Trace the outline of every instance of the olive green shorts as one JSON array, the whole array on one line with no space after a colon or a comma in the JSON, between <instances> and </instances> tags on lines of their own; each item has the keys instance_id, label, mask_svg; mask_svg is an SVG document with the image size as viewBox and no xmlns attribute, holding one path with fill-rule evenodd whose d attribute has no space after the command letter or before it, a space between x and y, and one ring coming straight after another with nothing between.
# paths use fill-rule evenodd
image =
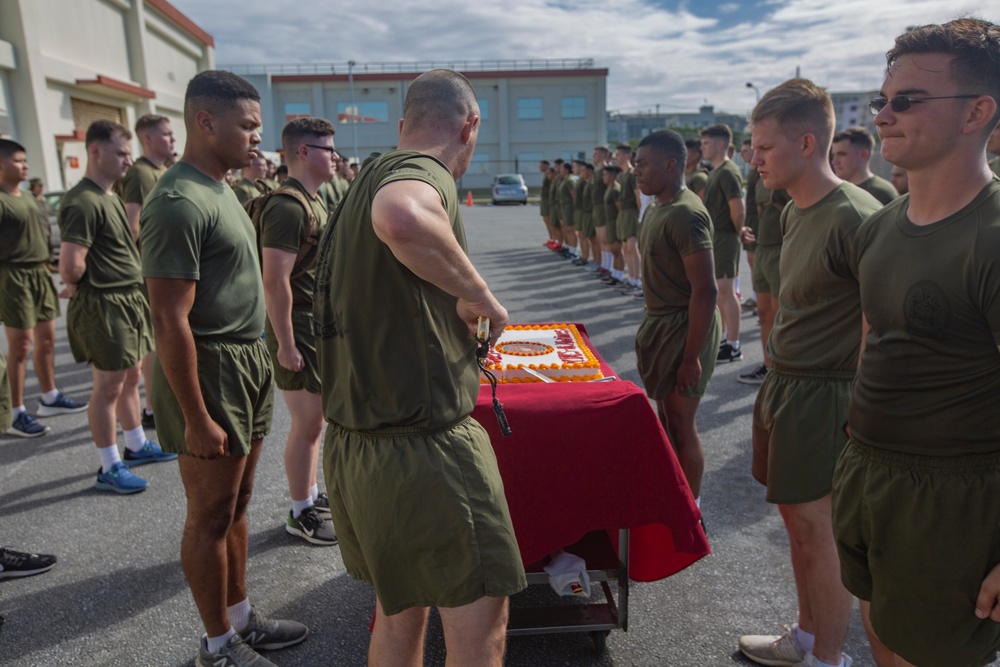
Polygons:
<instances>
[{"instance_id":1,"label":"olive green shorts","mask_svg":"<svg viewBox=\"0 0 1000 667\"><path fill-rule=\"evenodd\" d=\"M831 492L834 466L847 440L846 430L848 402L855 375L853 371L820 371L798 372L774 368L767 374L759 390L754 407L752 434L753 445L752 472L755 479L767 487L766 500L778 504L797 504L819 500Z\"/></svg>"},{"instance_id":2,"label":"olive green shorts","mask_svg":"<svg viewBox=\"0 0 1000 667\"><path fill-rule=\"evenodd\" d=\"M550 206L550 225L555 229L559 229L562 225L560 216L559 212L559 208L560 208L558 204L554 204Z\"/></svg>"},{"instance_id":3,"label":"olive green shorts","mask_svg":"<svg viewBox=\"0 0 1000 667\"><path fill-rule=\"evenodd\" d=\"M7 371L6 360L2 352L0 352L0 434L4 433L10 428L12 421L12 410L10 389Z\"/></svg>"},{"instance_id":4,"label":"olive green shorts","mask_svg":"<svg viewBox=\"0 0 1000 667\"><path fill-rule=\"evenodd\" d=\"M602 202L594 204L591 215L591 221L596 235L596 230L598 227L602 227L606 225L606 218L605 209Z\"/></svg>"},{"instance_id":5,"label":"olive green shorts","mask_svg":"<svg viewBox=\"0 0 1000 667\"><path fill-rule=\"evenodd\" d=\"M575 212L572 205L561 205L560 223L565 227L575 227Z\"/></svg>"},{"instance_id":6,"label":"olive green shorts","mask_svg":"<svg viewBox=\"0 0 1000 667\"><path fill-rule=\"evenodd\" d=\"M646 316L640 325L636 335L635 347L638 370L647 394L653 400L662 400L674 391L677 371L682 361L687 339L688 325L688 312L684 310L672 314L661 316ZM699 356L702 372L699 381L687 391L681 392L682 397L703 398L714 371L721 335L721 323L718 309L715 309L713 326Z\"/></svg>"},{"instance_id":7,"label":"olive green shorts","mask_svg":"<svg viewBox=\"0 0 1000 667\"><path fill-rule=\"evenodd\" d=\"M13 329L25 330L34 328L38 322L47 322L56 319L60 314L60 307L51 272L46 264L42 263L31 267L17 266L0 266L0 322Z\"/></svg>"},{"instance_id":8,"label":"olive green shorts","mask_svg":"<svg viewBox=\"0 0 1000 667\"><path fill-rule=\"evenodd\" d=\"M543 197L540 201L540 214L543 218L550 215L550 205L549 200Z\"/></svg>"},{"instance_id":9,"label":"olive green shorts","mask_svg":"<svg viewBox=\"0 0 1000 667\"><path fill-rule=\"evenodd\" d=\"M616 219L610 219L605 226L605 239L608 244L614 244L621 243L621 240L617 233L617 223Z\"/></svg>"},{"instance_id":10,"label":"olive green shorts","mask_svg":"<svg viewBox=\"0 0 1000 667\"><path fill-rule=\"evenodd\" d=\"M346 569L351 576L372 585L385 614L392 615L416 606L458 607L486 596L505 597L525 589L526 580L493 450L487 432L470 417L452 426L432 431L409 427L360 432L329 423L325 436L323 462L332 515Z\"/></svg>"},{"instance_id":11,"label":"olive green shorts","mask_svg":"<svg viewBox=\"0 0 1000 667\"><path fill-rule=\"evenodd\" d=\"M935 456L906 454L868 446L850 439L837 465L834 478L833 525L840 559L842 580L852 594L871 603L871 621L879 639L908 662L918 665L976 667L993 662L1000 647L1000 623L974 616L975 604L983 579L1000 561L1000 452L959 456Z\"/></svg>"},{"instance_id":12,"label":"olive green shorts","mask_svg":"<svg viewBox=\"0 0 1000 667\"><path fill-rule=\"evenodd\" d=\"M596 237L596 229L593 223L592 213L588 212L583 212L581 216L581 220L579 224L579 232L585 238L592 238Z\"/></svg>"},{"instance_id":13,"label":"olive green shorts","mask_svg":"<svg viewBox=\"0 0 1000 667\"><path fill-rule=\"evenodd\" d=\"M626 241L630 238L637 237L638 233L639 222L638 211L634 209L622 209L617 218L615 228L616 237L622 242Z\"/></svg>"},{"instance_id":14,"label":"olive green shorts","mask_svg":"<svg viewBox=\"0 0 1000 667\"><path fill-rule=\"evenodd\" d=\"M67 333L71 350L76 361L90 363L100 371L119 371L135 368L146 354L153 350L153 336L148 303L137 286L128 288L105 290L81 289L71 299L67 309Z\"/></svg>"},{"instance_id":15,"label":"olive green shorts","mask_svg":"<svg viewBox=\"0 0 1000 667\"><path fill-rule=\"evenodd\" d=\"M739 270L741 244L737 235L733 233L723 232L714 232L713 237L713 256L715 265L716 279L731 278L738 276Z\"/></svg>"},{"instance_id":16,"label":"olive green shorts","mask_svg":"<svg viewBox=\"0 0 1000 667\"><path fill-rule=\"evenodd\" d=\"M574 226L578 227L578 228L582 226L583 220L583 213L582 209L578 208L574 208L573 218L574 220Z\"/></svg>"},{"instance_id":17,"label":"olive green shorts","mask_svg":"<svg viewBox=\"0 0 1000 667\"><path fill-rule=\"evenodd\" d=\"M215 339L195 338L199 383L204 401L210 416L228 435L228 455L243 456L250 452L252 441L262 439L270 430L273 408L272 373L271 360L263 341L259 339L250 342L226 341ZM187 455L184 415L164 374L159 356L154 364L152 401L159 441L165 451Z\"/></svg>"},{"instance_id":18,"label":"olive green shorts","mask_svg":"<svg viewBox=\"0 0 1000 667\"><path fill-rule=\"evenodd\" d=\"M780 275L779 268L781 245L769 245L767 246L758 246L755 253L754 264L752 275L752 282L755 293L768 294L778 297L780 286Z\"/></svg>"},{"instance_id":19,"label":"olive green shorts","mask_svg":"<svg viewBox=\"0 0 1000 667\"><path fill-rule=\"evenodd\" d=\"M292 310L292 325L295 344L303 358L304 364L303 370L296 372L283 367L278 361L278 342L268 318L265 322L265 341L272 360L275 386L284 391L305 390L314 394L319 394L321 389L312 310Z\"/></svg>"}]
</instances>

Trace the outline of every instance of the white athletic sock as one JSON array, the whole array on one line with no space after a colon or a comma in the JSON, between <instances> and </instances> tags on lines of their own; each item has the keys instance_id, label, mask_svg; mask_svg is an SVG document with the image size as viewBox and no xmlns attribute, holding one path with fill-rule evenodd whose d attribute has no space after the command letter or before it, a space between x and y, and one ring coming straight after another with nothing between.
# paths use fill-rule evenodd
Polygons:
<instances>
[{"instance_id":1,"label":"white athletic sock","mask_svg":"<svg viewBox=\"0 0 1000 667\"><path fill-rule=\"evenodd\" d=\"M143 414L148 416L154 414L152 410L145 408L143 408Z\"/></svg>"},{"instance_id":2,"label":"white athletic sock","mask_svg":"<svg viewBox=\"0 0 1000 667\"><path fill-rule=\"evenodd\" d=\"M304 500L292 500L292 514L293 518L298 518L301 514L303 512L314 505L313 498L309 498Z\"/></svg>"},{"instance_id":3,"label":"white athletic sock","mask_svg":"<svg viewBox=\"0 0 1000 667\"><path fill-rule=\"evenodd\" d=\"M731 341L730 344L733 348L735 350L739 350L740 348L740 343L737 339L736 341Z\"/></svg>"},{"instance_id":4,"label":"white athletic sock","mask_svg":"<svg viewBox=\"0 0 1000 667\"><path fill-rule=\"evenodd\" d=\"M251 608L248 597L241 602L227 608L227 614L232 627L236 632L242 632L248 625Z\"/></svg>"},{"instance_id":5,"label":"white athletic sock","mask_svg":"<svg viewBox=\"0 0 1000 667\"><path fill-rule=\"evenodd\" d=\"M811 653L815 643L815 634L807 632L796 626L795 630L797 642L805 649Z\"/></svg>"},{"instance_id":6,"label":"white athletic sock","mask_svg":"<svg viewBox=\"0 0 1000 667\"><path fill-rule=\"evenodd\" d=\"M817 667L845 667L845 660L843 655L838 663L827 663L820 660L813 655L814 662L812 663Z\"/></svg>"},{"instance_id":7,"label":"white athletic sock","mask_svg":"<svg viewBox=\"0 0 1000 667\"><path fill-rule=\"evenodd\" d=\"M124 432L125 446L130 452L138 452L143 448L147 440L142 426L141 425L133 429Z\"/></svg>"},{"instance_id":8,"label":"white athletic sock","mask_svg":"<svg viewBox=\"0 0 1000 667\"><path fill-rule=\"evenodd\" d=\"M220 652L224 648L231 638L237 634L235 629L231 627L228 632L223 635L216 637L209 637L205 636L206 648L209 653L216 654Z\"/></svg>"},{"instance_id":9,"label":"white athletic sock","mask_svg":"<svg viewBox=\"0 0 1000 667\"><path fill-rule=\"evenodd\" d=\"M579 250L578 246L571 246L570 249L570 253L578 258L579 254Z\"/></svg>"},{"instance_id":10,"label":"white athletic sock","mask_svg":"<svg viewBox=\"0 0 1000 667\"><path fill-rule=\"evenodd\" d=\"M26 409L24 405L20 405L22 406L13 407L11 411L12 415L12 420L16 420L22 413L26 412Z\"/></svg>"},{"instance_id":11,"label":"white athletic sock","mask_svg":"<svg viewBox=\"0 0 1000 667\"><path fill-rule=\"evenodd\" d=\"M612 270L613 274L613 277L621 282L623 278L623 270L618 270L614 269Z\"/></svg>"},{"instance_id":12,"label":"white athletic sock","mask_svg":"<svg viewBox=\"0 0 1000 667\"><path fill-rule=\"evenodd\" d=\"M58 389L54 389L51 391L42 393L42 398L45 403L51 403L55 401L58 397L60 393Z\"/></svg>"},{"instance_id":13,"label":"white athletic sock","mask_svg":"<svg viewBox=\"0 0 1000 667\"><path fill-rule=\"evenodd\" d=\"M310 491L311 493L311 497L313 501L317 500L319 495L318 485L314 483L311 487Z\"/></svg>"},{"instance_id":14,"label":"white athletic sock","mask_svg":"<svg viewBox=\"0 0 1000 667\"><path fill-rule=\"evenodd\" d=\"M121 461L118 449L116 443L105 447L98 447L97 450L101 461L103 473L107 473L113 465Z\"/></svg>"}]
</instances>

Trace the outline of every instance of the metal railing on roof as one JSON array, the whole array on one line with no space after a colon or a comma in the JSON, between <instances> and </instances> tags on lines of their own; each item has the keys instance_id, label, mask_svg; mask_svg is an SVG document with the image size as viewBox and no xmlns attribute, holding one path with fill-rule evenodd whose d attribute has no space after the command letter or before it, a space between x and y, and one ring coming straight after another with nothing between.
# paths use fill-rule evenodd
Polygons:
<instances>
[{"instance_id":1,"label":"metal railing on roof","mask_svg":"<svg viewBox=\"0 0 1000 667\"><path fill-rule=\"evenodd\" d=\"M399 62L378 62L356 63L352 66L347 63L252 64L234 64L218 65L219 69L242 75L328 75L332 74L347 75L351 70L355 75L371 74L418 73L437 68L445 68L463 72L518 71L568 70L577 69L590 69L595 66L592 57L581 59L554 59L466 60Z\"/></svg>"}]
</instances>

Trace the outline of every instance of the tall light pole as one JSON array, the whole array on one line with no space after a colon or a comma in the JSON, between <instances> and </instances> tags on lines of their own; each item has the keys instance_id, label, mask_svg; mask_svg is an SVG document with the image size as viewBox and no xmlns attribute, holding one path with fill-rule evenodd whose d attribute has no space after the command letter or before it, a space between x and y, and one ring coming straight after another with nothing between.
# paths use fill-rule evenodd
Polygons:
<instances>
[{"instance_id":1,"label":"tall light pole","mask_svg":"<svg viewBox=\"0 0 1000 667\"><path fill-rule=\"evenodd\" d=\"M348 61L349 73L349 88L351 103L351 112L352 130L354 150L354 159L361 159L358 154L357 125L357 121L358 111L355 100L353 81L353 68L357 62L351 60Z\"/></svg>"},{"instance_id":2,"label":"tall light pole","mask_svg":"<svg viewBox=\"0 0 1000 667\"><path fill-rule=\"evenodd\" d=\"M760 99L760 92L757 86L756 86L751 82L747 81L745 85L748 88L753 89L756 97L756 103L759 103Z\"/></svg>"}]
</instances>

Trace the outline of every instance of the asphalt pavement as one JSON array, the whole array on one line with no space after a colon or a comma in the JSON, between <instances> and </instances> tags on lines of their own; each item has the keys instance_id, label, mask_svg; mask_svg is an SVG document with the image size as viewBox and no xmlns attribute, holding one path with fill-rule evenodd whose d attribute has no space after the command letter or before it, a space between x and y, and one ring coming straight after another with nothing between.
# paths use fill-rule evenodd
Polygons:
<instances>
[{"instance_id":1,"label":"asphalt pavement","mask_svg":"<svg viewBox=\"0 0 1000 667\"><path fill-rule=\"evenodd\" d=\"M186 503L175 462L137 468L151 483L145 492L129 497L93 490L98 462L83 413L46 419L53 433L32 441L0 436L0 544L57 555L60 561L51 572L35 577L0 581L0 612L7 620L0 630L0 666L192 665L202 628L179 564L179 543ZM751 411L757 387L737 383L736 376L762 361L758 327L754 313L743 310L743 361L719 366L700 408L698 422L707 456L701 504L714 554L665 581L631 584L629 629L610 633L605 655L597 655L588 636L579 634L520 636L508 640L507 664L534 667L553 665L596 666L625 665L696 667L751 664L738 654L736 641L742 633L781 633L781 625L795 622L796 600L789 562L787 538L776 509L765 502L763 490L750 476ZM267 654L281 666L364 665L374 597L370 589L346 575L338 547L316 547L286 534L283 523L289 508L282 453L290 419L279 391L271 435L265 441L250 512L250 565L248 580L251 602L269 616L298 619L310 625L312 635L300 646ZM585 323L594 345L622 378L636 382L634 335L643 314L641 300L619 294L541 246L545 236L537 205L479 206L462 208L472 259L516 323L572 321ZM72 361L62 318L57 329L57 379L61 390L81 400L90 394L90 370ZM857 667L873 666L856 609L845 647ZM444 649L439 622L431 621L425 664L444 665ZM30 369L27 393L30 407L37 402L38 388ZM601 461L593 462L593 476L602 475Z\"/></svg>"}]
</instances>

